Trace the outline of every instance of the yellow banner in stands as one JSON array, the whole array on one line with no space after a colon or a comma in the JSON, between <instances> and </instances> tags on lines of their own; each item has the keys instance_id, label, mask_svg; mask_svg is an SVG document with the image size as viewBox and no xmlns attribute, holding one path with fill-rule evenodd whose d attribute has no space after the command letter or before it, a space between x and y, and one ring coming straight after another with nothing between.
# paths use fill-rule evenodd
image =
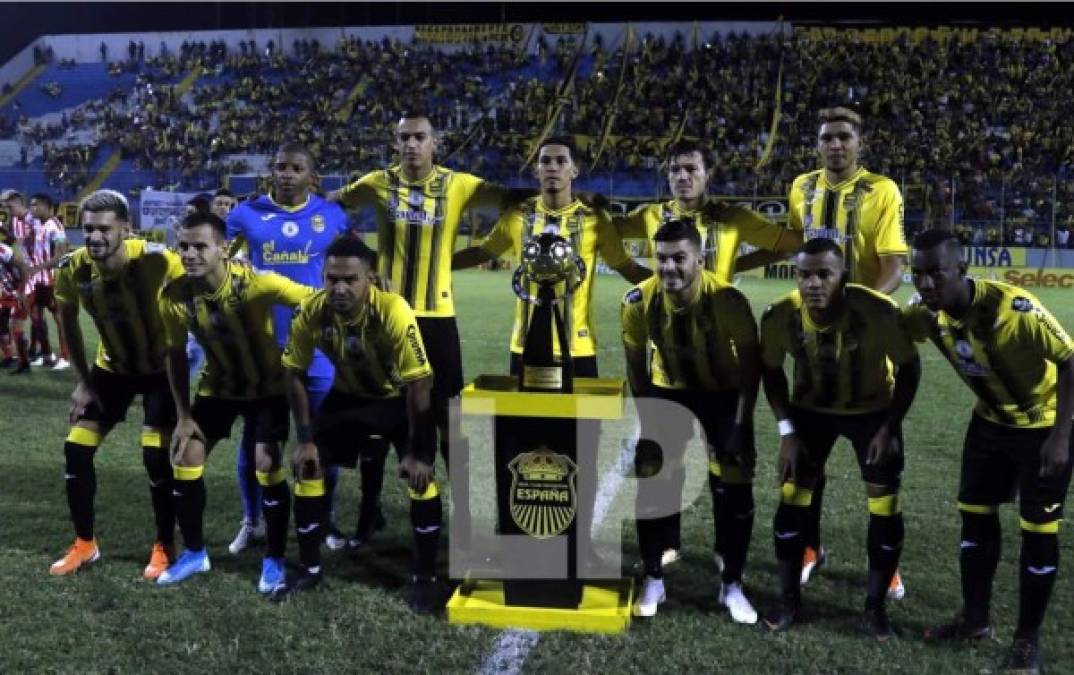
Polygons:
<instances>
[{"instance_id":1,"label":"yellow banner in stands","mask_svg":"<svg viewBox=\"0 0 1074 675\"><path fill-rule=\"evenodd\" d=\"M523 24L466 24L444 25L416 25L414 31L414 42L425 44L468 44L474 42L484 42L519 43L525 38L525 32Z\"/></svg>"},{"instance_id":2,"label":"yellow banner in stands","mask_svg":"<svg viewBox=\"0 0 1074 675\"><path fill-rule=\"evenodd\" d=\"M561 35L572 34L581 34L585 32L586 23L542 23L542 29L545 34Z\"/></svg>"}]
</instances>

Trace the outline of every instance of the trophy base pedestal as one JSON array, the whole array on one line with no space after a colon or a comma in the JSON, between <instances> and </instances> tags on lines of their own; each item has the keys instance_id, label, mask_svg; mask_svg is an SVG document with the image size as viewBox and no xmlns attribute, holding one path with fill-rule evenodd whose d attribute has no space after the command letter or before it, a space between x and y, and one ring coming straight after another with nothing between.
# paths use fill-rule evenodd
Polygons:
<instances>
[{"instance_id":1,"label":"trophy base pedestal","mask_svg":"<svg viewBox=\"0 0 1074 675\"><path fill-rule=\"evenodd\" d=\"M476 624L501 629L525 629L539 631L561 630L585 633L616 634L624 632L629 628L633 598L633 580L628 578L603 581L589 581L582 584L580 602L574 607L554 607L508 604L503 580L467 580L455 591L447 605L447 616L449 623L463 625Z\"/></svg>"}]
</instances>

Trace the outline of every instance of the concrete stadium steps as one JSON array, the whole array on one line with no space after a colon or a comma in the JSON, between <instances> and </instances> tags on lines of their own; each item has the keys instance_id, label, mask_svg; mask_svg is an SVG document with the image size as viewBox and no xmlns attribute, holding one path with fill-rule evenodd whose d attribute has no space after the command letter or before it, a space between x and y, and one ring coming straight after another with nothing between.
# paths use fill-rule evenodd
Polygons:
<instances>
[{"instance_id":1,"label":"concrete stadium steps","mask_svg":"<svg viewBox=\"0 0 1074 675\"><path fill-rule=\"evenodd\" d=\"M122 158L121 150L115 149L98 171L92 180L83 189L78 197L78 201L100 188L119 165Z\"/></svg>"},{"instance_id":2,"label":"concrete stadium steps","mask_svg":"<svg viewBox=\"0 0 1074 675\"><path fill-rule=\"evenodd\" d=\"M108 65L103 63L77 64L72 69L62 69L56 64L49 65L35 80L35 86L27 88L17 97L22 113L32 118L37 116L70 108L94 99L104 98L117 87L129 92L133 88L136 77L135 73L125 73L115 76L108 75ZM55 98L44 93L38 86L47 82L57 82L63 90L60 96Z\"/></svg>"}]
</instances>

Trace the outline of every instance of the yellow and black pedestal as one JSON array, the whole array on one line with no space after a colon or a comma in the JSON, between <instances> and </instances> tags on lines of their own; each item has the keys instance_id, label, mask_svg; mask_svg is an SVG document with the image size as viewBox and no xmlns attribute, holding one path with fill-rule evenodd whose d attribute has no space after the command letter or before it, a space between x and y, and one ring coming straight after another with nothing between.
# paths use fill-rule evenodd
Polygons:
<instances>
[{"instance_id":1,"label":"yellow and black pedestal","mask_svg":"<svg viewBox=\"0 0 1074 675\"><path fill-rule=\"evenodd\" d=\"M593 500L593 495L578 495L579 472L595 472L599 420L622 417L624 381L600 378L574 378L573 393L519 392L517 377L485 375L466 387L462 393L462 414L491 420L494 432L499 535L528 536L522 578L483 578L481 570L472 570L446 606L450 623L477 623L497 627L617 633L629 627L632 589L631 579L586 579L578 573L579 551L586 555L592 551L588 522L579 527L579 499ZM594 446L584 447L580 463L578 443Z\"/></svg>"}]
</instances>

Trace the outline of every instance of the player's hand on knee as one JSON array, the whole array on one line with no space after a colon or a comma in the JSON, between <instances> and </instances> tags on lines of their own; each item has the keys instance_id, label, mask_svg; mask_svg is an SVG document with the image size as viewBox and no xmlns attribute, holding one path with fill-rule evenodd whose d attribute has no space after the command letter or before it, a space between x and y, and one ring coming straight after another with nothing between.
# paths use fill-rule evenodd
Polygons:
<instances>
[{"instance_id":1,"label":"player's hand on knee","mask_svg":"<svg viewBox=\"0 0 1074 675\"><path fill-rule=\"evenodd\" d=\"M780 453L778 465L779 485L788 482L796 482L798 475L799 464L805 448L796 434L792 433L780 438Z\"/></svg>"},{"instance_id":2,"label":"player's hand on knee","mask_svg":"<svg viewBox=\"0 0 1074 675\"><path fill-rule=\"evenodd\" d=\"M400 467L401 475L407 479L408 487L416 492L420 493L424 492L433 478L433 467L431 463L427 463L415 457L411 454L407 454L400 462Z\"/></svg>"},{"instance_id":3,"label":"player's hand on knee","mask_svg":"<svg viewBox=\"0 0 1074 675\"><path fill-rule=\"evenodd\" d=\"M752 470L756 461L756 452L752 425L744 424L735 424L727 440L725 450L726 454L740 467L747 470ZM714 454L710 450L710 457Z\"/></svg>"},{"instance_id":4,"label":"player's hand on knee","mask_svg":"<svg viewBox=\"0 0 1074 675\"><path fill-rule=\"evenodd\" d=\"M885 424L880 427L869 444L866 454L866 463L870 465L884 464L895 459L901 454L902 450L897 431Z\"/></svg>"},{"instance_id":5,"label":"player's hand on knee","mask_svg":"<svg viewBox=\"0 0 1074 675\"><path fill-rule=\"evenodd\" d=\"M188 443L193 439L196 439L207 445L206 437L199 426L192 418L180 418L176 425L175 430L172 436L171 447L171 453L173 464L179 465L185 454Z\"/></svg>"},{"instance_id":6,"label":"player's hand on knee","mask_svg":"<svg viewBox=\"0 0 1074 675\"><path fill-rule=\"evenodd\" d=\"M1040 469L1039 473L1041 477L1050 477L1059 474L1065 467L1069 461L1069 440L1064 438L1053 429L1042 445L1040 451Z\"/></svg>"},{"instance_id":7,"label":"player's hand on knee","mask_svg":"<svg viewBox=\"0 0 1074 675\"><path fill-rule=\"evenodd\" d=\"M95 403L100 409L101 407L99 396L93 386L84 382L79 382L76 386L70 397L69 411L69 420L72 425L76 423L80 417L84 414L87 407Z\"/></svg>"},{"instance_id":8,"label":"player's hand on knee","mask_svg":"<svg viewBox=\"0 0 1074 675\"><path fill-rule=\"evenodd\" d=\"M319 460L319 454L316 446L313 442L299 443L295 449L293 459L293 469L296 480L314 480L322 477L322 472Z\"/></svg>"}]
</instances>

